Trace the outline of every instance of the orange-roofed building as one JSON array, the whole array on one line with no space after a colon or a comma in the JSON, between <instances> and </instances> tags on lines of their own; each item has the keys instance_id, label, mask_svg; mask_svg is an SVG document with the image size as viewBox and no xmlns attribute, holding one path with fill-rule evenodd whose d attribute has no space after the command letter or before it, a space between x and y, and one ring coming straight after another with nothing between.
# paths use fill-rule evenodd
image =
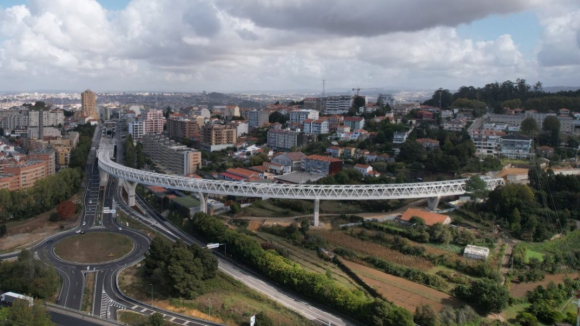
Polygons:
<instances>
[{"instance_id":1,"label":"orange-roofed building","mask_svg":"<svg viewBox=\"0 0 580 326\"><path fill-rule=\"evenodd\" d=\"M343 166L343 162L341 159L335 158L329 156L315 155L311 155L302 159L302 169L306 172L320 174L328 175L332 175L338 173L342 170Z\"/></svg>"},{"instance_id":2,"label":"orange-roofed building","mask_svg":"<svg viewBox=\"0 0 580 326\"><path fill-rule=\"evenodd\" d=\"M411 218L415 216L424 219L426 226L432 226L439 223L446 225L451 223L451 219L449 216L430 212L418 209L412 208L408 208L405 212L400 218L400 220L410 222Z\"/></svg>"}]
</instances>

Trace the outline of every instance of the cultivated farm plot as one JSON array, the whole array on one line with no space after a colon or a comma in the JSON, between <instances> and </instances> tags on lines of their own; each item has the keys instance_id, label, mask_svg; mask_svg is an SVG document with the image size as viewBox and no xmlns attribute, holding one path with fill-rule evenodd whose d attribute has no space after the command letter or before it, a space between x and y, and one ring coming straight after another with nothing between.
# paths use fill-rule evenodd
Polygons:
<instances>
[{"instance_id":1,"label":"cultivated farm plot","mask_svg":"<svg viewBox=\"0 0 580 326\"><path fill-rule=\"evenodd\" d=\"M572 279L579 277L579 274L575 273L569 274L562 274L546 275L544 279L540 281L536 282L526 283L512 283L510 286L510 295L516 298L524 297L528 291L534 290L537 286L541 285L545 288L552 280L556 285L563 282L564 278L567 276Z\"/></svg>"},{"instance_id":2,"label":"cultivated farm plot","mask_svg":"<svg viewBox=\"0 0 580 326\"><path fill-rule=\"evenodd\" d=\"M258 234L260 238L270 241L277 247L282 248L287 250L290 256L289 258L299 264L306 270L324 275L328 270L331 272L332 278L342 285L349 288L360 288L354 280L353 280L334 264L323 260L319 257L316 252L310 250L298 248L277 236L262 232Z\"/></svg>"},{"instance_id":3,"label":"cultivated farm plot","mask_svg":"<svg viewBox=\"0 0 580 326\"><path fill-rule=\"evenodd\" d=\"M459 307L463 305L461 301L443 292L388 274L379 271L372 268L348 261L342 260L344 264L348 267L370 286L375 289L385 298L391 301L397 305L406 309L411 312L415 312L416 307L422 304L430 305L437 312L447 305L455 307Z\"/></svg>"},{"instance_id":4,"label":"cultivated farm plot","mask_svg":"<svg viewBox=\"0 0 580 326\"><path fill-rule=\"evenodd\" d=\"M378 244L367 241L360 240L342 232L334 231L335 232L314 231L310 234L318 235L322 237L335 247L341 247L371 256L374 256L403 266L415 268L424 271L431 269L434 265L429 261L421 257L406 255L398 251L387 248Z\"/></svg>"}]
</instances>

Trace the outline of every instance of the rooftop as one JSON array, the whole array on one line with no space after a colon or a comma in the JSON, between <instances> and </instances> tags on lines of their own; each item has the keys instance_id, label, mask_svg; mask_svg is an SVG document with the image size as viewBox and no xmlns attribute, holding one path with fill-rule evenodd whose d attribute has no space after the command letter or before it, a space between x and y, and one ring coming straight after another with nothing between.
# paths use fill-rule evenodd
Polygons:
<instances>
[{"instance_id":1,"label":"rooftop","mask_svg":"<svg viewBox=\"0 0 580 326\"><path fill-rule=\"evenodd\" d=\"M342 160L340 159L328 156L316 155L309 155L311 156L307 156L306 159L313 160L321 161L334 162L342 162Z\"/></svg>"},{"instance_id":2,"label":"rooftop","mask_svg":"<svg viewBox=\"0 0 580 326\"><path fill-rule=\"evenodd\" d=\"M295 172L293 173L287 174L280 176L276 176L275 179L283 183L299 184L303 184L309 181L315 181L325 176L321 174L313 174L301 172Z\"/></svg>"}]
</instances>

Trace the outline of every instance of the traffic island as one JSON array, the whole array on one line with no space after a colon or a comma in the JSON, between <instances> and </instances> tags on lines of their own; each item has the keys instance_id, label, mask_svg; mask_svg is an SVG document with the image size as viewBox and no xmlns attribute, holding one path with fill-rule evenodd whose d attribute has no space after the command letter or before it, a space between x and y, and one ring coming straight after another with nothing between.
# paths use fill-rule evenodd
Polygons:
<instances>
[{"instance_id":1,"label":"traffic island","mask_svg":"<svg viewBox=\"0 0 580 326\"><path fill-rule=\"evenodd\" d=\"M104 263L120 259L130 253L134 247L134 241L125 235L106 232L95 232L72 236L64 239L55 244L54 249L55 254L62 260L74 263L89 264L95 264Z\"/></svg>"}]
</instances>

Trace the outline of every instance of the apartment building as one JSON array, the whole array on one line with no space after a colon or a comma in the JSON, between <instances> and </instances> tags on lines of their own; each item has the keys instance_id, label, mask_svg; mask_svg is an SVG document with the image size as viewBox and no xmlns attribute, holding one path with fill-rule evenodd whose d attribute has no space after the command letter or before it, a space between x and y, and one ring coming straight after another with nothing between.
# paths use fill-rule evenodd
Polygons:
<instances>
[{"instance_id":1,"label":"apartment building","mask_svg":"<svg viewBox=\"0 0 580 326\"><path fill-rule=\"evenodd\" d=\"M71 148L69 147L63 146L54 147L56 152L55 155L56 163L59 167L63 167L68 166L68 165L70 161L70 156Z\"/></svg>"},{"instance_id":2,"label":"apartment building","mask_svg":"<svg viewBox=\"0 0 580 326\"><path fill-rule=\"evenodd\" d=\"M167 129L169 137L180 139L188 139L192 138L200 133L200 129L197 121L179 116L171 116L167 121Z\"/></svg>"},{"instance_id":3,"label":"apartment building","mask_svg":"<svg viewBox=\"0 0 580 326\"><path fill-rule=\"evenodd\" d=\"M349 126L351 129L352 130L359 129L363 129L365 124L365 119L362 117L345 117L344 120L344 124L345 126Z\"/></svg>"},{"instance_id":4,"label":"apartment building","mask_svg":"<svg viewBox=\"0 0 580 326\"><path fill-rule=\"evenodd\" d=\"M316 98L305 98L304 101L303 108L306 109L311 109L319 111L319 112L324 110L326 106L326 98L324 97L320 97Z\"/></svg>"},{"instance_id":5,"label":"apartment building","mask_svg":"<svg viewBox=\"0 0 580 326\"><path fill-rule=\"evenodd\" d=\"M305 119L303 125L303 130L305 134L313 134L317 135L324 134L328 134L329 132L329 122L325 119L311 120L313 119Z\"/></svg>"},{"instance_id":6,"label":"apartment building","mask_svg":"<svg viewBox=\"0 0 580 326\"><path fill-rule=\"evenodd\" d=\"M576 120L567 115L563 116L558 116L554 113L539 113L532 111L530 111L523 114L490 114L487 118L488 122L493 123L502 123L519 126L523 120L527 118L531 118L535 120L539 128L541 129L543 124L544 119L549 116L556 116L560 122L561 126L560 131L564 133L580 134L580 120Z\"/></svg>"},{"instance_id":7,"label":"apartment building","mask_svg":"<svg viewBox=\"0 0 580 326\"><path fill-rule=\"evenodd\" d=\"M23 189L27 188L32 187L37 180L43 179L48 176L47 172L48 168L48 162L44 161L34 160L27 160L25 161L21 161L10 164L5 165L3 169L3 174L10 174L18 177L19 181L19 189Z\"/></svg>"},{"instance_id":8,"label":"apartment building","mask_svg":"<svg viewBox=\"0 0 580 326\"><path fill-rule=\"evenodd\" d=\"M240 108L237 106L233 105L229 105L224 108L223 114L225 118L230 118L236 116L234 117L239 117L240 115Z\"/></svg>"},{"instance_id":9,"label":"apartment building","mask_svg":"<svg viewBox=\"0 0 580 326\"><path fill-rule=\"evenodd\" d=\"M20 189L20 178L18 175L10 174L0 174L0 189L7 189L10 191L16 191Z\"/></svg>"},{"instance_id":10,"label":"apartment building","mask_svg":"<svg viewBox=\"0 0 580 326\"><path fill-rule=\"evenodd\" d=\"M163 115L163 111L158 109L152 109L141 113L139 120L145 122L144 127L144 134L159 134L163 133L163 128L165 121L165 119Z\"/></svg>"},{"instance_id":11,"label":"apartment building","mask_svg":"<svg viewBox=\"0 0 580 326\"><path fill-rule=\"evenodd\" d=\"M353 98L349 95L342 95L338 96L328 96L326 99L325 114L336 114L340 115L348 112L348 111L352 105Z\"/></svg>"},{"instance_id":12,"label":"apartment building","mask_svg":"<svg viewBox=\"0 0 580 326\"><path fill-rule=\"evenodd\" d=\"M53 176L56 172L56 150L48 148L46 149L34 151L29 151L28 158L32 160L45 161L47 162L47 176Z\"/></svg>"},{"instance_id":13,"label":"apartment building","mask_svg":"<svg viewBox=\"0 0 580 326\"><path fill-rule=\"evenodd\" d=\"M502 137L507 135L504 131L488 130L481 130L477 129L470 131L470 136L476 148L476 154L479 156L492 156L496 157L499 153L500 143Z\"/></svg>"},{"instance_id":14,"label":"apartment building","mask_svg":"<svg viewBox=\"0 0 580 326\"><path fill-rule=\"evenodd\" d=\"M64 114L63 110L28 110L28 127L39 127L40 121L40 113L42 116L43 126L52 126L56 127L56 126L64 124Z\"/></svg>"},{"instance_id":15,"label":"apartment building","mask_svg":"<svg viewBox=\"0 0 580 326\"><path fill-rule=\"evenodd\" d=\"M246 122L242 120L233 120L229 122L226 124L233 127L236 129L236 133L237 137L238 138L248 133L249 131L249 124Z\"/></svg>"},{"instance_id":16,"label":"apartment building","mask_svg":"<svg viewBox=\"0 0 580 326\"><path fill-rule=\"evenodd\" d=\"M249 128L259 128L263 127L267 124L269 123L269 118L270 114L269 111L265 110L251 110L248 114L248 124Z\"/></svg>"},{"instance_id":17,"label":"apartment building","mask_svg":"<svg viewBox=\"0 0 580 326\"><path fill-rule=\"evenodd\" d=\"M80 115L86 117L90 117L94 119L98 119L97 106L96 102L97 100L97 94L93 92L90 90L86 90L85 92L81 93L81 103L82 107L81 110Z\"/></svg>"},{"instance_id":18,"label":"apartment building","mask_svg":"<svg viewBox=\"0 0 580 326\"><path fill-rule=\"evenodd\" d=\"M296 131L284 130L276 130L270 129L267 134L267 144L269 148L274 150L281 151L287 151L293 148L297 148L306 145L306 138L304 133Z\"/></svg>"},{"instance_id":19,"label":"apartment building","mask_svg":"<svg viewBox=\"0 0 580 326\"><path fill-rule=\"evenodd\" d=\"M501 137L500 142L500 146L499 155L503 157L519 159L517 158L527 158L535 155L532 151L532 139L524 136L518 135L509 135Z\"/></svg>"},{"instance_id":20,"label":"apartment building","mask_svg":"<svg viewBox=\"0 0 580 326\"><path fill-rule=\"evenodd\" d=\"M193 150L170 139L162 135L148 134L144 136L142 141L144 153L152 159L155 163L159 165L165 170L172 173L180 175L187 175L196 173L197 169L201 167L201 152Z\"/></svg>"},{"instance_id":21,"label":"apartment building","mask_svg":"<svg viewBox=\"0 0 580 326\"><path fill-rule=\"evenodd\" d=\"M290 123L303 124L305 120L309 119L312 120L318 120L319 118L319 112L315 110L309 110L304 109L300 110L294 110L289 112L289 121Z\"/></svg>"},{"instance_id":22,"label":"apartment building","mask_svg":"<svg viewBox=\"0 0 580 326\"><path fill-rule=\"evenodd\" d=\"M277 164L284 166L290 167L292 171L298 171L301 167L303 157L306 158L306 155L301 152L287 152L278 155L272 158L271 162Z\"/></svg>"},{"instance_id":23,"label":"apartment building","mask_svg":"<svg viewBox=\"0 0 580 326\"><path fill-rule=\"evenodd\" d=\"M130 122L128 125L128 131L131 135L134 141L142 138L146 134L145 127L145 121L142 121L137 120Z\"/></svg>"},{"instance_id":24,"label":"apartment building","mask_svg":"<svg viewBox=\"0 0 580 326\"><path fill-rule=\"evenodd\" d=\"M455 119L453 120L445 121L443 125L443 129L449 131L462 131L465 127L467 124L468 123L464 120Z\"/></svg>"},{"instance_id":25,"label":"apartment building","mask_svg":"<svg viewBox=\"0 0 580 326\"><path fill-rule=\"evenodd\" d=\"M311 155L302 159L301 167L303 171L310 173L316 174L331 175L338 173L342 170L343 165L343 161L341 159L335 158L329 156L315 155Z\"/></svg>"},{"instance_id":26,"label":"apartment building","mask_svg":"<svg viewBox=\"0 0 580 326\"><path fill-rule=\"evenodd\" d=\"M202 149L209 151L216 151L235 146L237 139L237 131L235 127L226 125L211 124L207 124L202 127L201 132L201 145Z\"/></svg>"}]
</instances>

